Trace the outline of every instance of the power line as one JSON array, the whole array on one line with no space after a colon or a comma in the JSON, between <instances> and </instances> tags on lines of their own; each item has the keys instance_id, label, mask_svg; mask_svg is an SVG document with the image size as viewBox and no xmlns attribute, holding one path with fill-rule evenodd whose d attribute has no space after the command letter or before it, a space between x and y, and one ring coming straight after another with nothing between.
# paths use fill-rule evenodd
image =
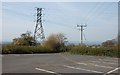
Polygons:
<instances>
[{"instance_id":1,"label":"power line","mask_svg":"<svg viewBox=\"0 0 120 75\"><path fill-rule=\"evenodd\" d=\"M111 4L106 6L106 7L104 6L105 8L103 10L98 8L98 11L96 11L96 14L94 14L94 16L92 16L92 18L89 19L87 22L88 23L94 20L93 19L97 17L98 18L98 15L100 16L102 12L102 13L105 12L106 9L108 9L109 6L110 6ZM104 5L105 5L105 4Z\"/></svg>"},{"instance_id":2,"label":"power line","mask_svg":"<svg viewBox=\"0 0 120 75\"><path fill-rule=\"evenodd\" d=\"M73 27L63 23L54 22L50 20L47 20L47 22L55 24L55 25L64 27L75 30L78 28Z\"/></svg>"},{"instance_id":3,"label":"power line","mask_svg":"<svg viewBox=\"0 0 120 75\"><path fill-rule=\"evenodd\" d=\"M91 19L92 21L90 21L92 24L93 21L93 20L95 17L100 18L102 17L102 14L101 13L105 13L106 10L111 9L107 7L111 6L112 3L108 5L105 9L100 12L99 11L100 15L98 16L99 15L95 15L93 19ZM109 21L108 23L110 23Z\"/></svg>"},{"instance_id":4,"label":"power line","mask_svg":"<svg viewBox=\"0 0 120 75\"><path fill-rule=\"evenodd\" d=\"M90 20L94 17L95 14L93 13L98 13L96 12L100 11L99 7L100 9L102 5L103 7L103 3L101 4L97 4L97 5L93 11L92 11L90 15L88 15L86 22L87 24L89 21ZM92 17L92 18L91 19L91 17Z\"/></svg>"},{"instance_id":5,"label":"power line","mask_svg":"<svg viewBox=\"0 0 120 75\"><path fill-rule=\"evenodd\" d=\"M92 8L88 10L86 17L84 17L86 20L87 22L88 18L92 15L92 11L93 13L99 5L99 3L96 3Z\"/></svg>"}]
</instances>

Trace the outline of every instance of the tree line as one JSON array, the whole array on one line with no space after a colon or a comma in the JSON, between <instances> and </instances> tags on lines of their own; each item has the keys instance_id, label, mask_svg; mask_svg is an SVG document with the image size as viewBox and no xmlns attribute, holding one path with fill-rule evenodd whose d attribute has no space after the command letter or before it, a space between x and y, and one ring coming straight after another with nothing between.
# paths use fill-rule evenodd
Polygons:
<instances>
[{"instance_id":1,"label":"tree line","mask_svg":"<svg viewBox=\"0 0 120 75\"><path fill-rule=\"evenodd\" d=\"M119 54L120 56L120 51L118 49L118 45L116 44L119 44L112 41L114 40L107 40L100 45L100 47L95 47L83 45L84 46L78 45L66 45L67 39L64 35L65 34L60 33L56 34L52 34L46 38L47 39L41 42L35 46L34 43L34 38L31 33L32 32L28 31L26 32L21 34L20 37L13 39L12 43L8 45L3 45L2 48L2 53L5 54L26 54L41 53L65 53L76 54L89 55L104 56L119 57L120 57Z\"/></svg>"}]
</instances>

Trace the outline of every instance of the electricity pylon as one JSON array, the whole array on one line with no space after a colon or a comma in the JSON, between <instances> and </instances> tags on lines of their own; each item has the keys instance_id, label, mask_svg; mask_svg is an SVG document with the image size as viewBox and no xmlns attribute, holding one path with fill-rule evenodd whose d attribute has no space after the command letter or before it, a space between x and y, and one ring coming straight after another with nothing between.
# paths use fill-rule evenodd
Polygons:
<instances>
[{"instance_id":1,"label":"electricity pylon","mask_svg":"<svg viewBox=\"0 0 120 75\"><path fill-rule=\"evenodd\" d=\"M43 41L45 39L44 30L42 24L42 12L43 8L37 8L37 12L36 17L37 15L36 19L37 17L36 24L34 34L34 42L36 45L38 41Z\"/></svg>"}]
</instances>

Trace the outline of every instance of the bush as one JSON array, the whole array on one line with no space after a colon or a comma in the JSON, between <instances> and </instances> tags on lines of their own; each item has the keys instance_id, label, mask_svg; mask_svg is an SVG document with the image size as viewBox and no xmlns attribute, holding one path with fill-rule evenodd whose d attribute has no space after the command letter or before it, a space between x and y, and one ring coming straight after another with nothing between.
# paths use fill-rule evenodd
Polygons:
<instances>
[{"instance_id":1,"label":"bush","mask_svg":"<svg viewBox=\"0 0 120 75\"><path fill-rule=\"evenodd\" d=\"M10 45L6 45L2 47L2 54L26 54L39 53L54 53L58 51L54 50L44 47L38 46L22 46Z\"/></svg>"},{"instance_id":2,"label":"bush","mask_svg":"<svg viewBox=\"0 0 120 75\"><path fill-rule=\"evenodd\" d=\"M52 49L58 52L61 52L59 51L63 50L64 44L65 38L64 40L65 36L64 35L60 33L61 34L53 34L48 37L47 40L46 40L42 42L42 46L45 47Z\"/></svg>"},{"instance_id":3,"label":"bush","mask_svg":"<svg viewBox=\"0 0 120 75\"><path fill-rule=\"evenodd\" d=\"M120 52L119 52L117 47L105 47L95 48L87 47L83 46L85 47L78 46L74 46L76 47L72 47L70 51L69 52L69 53L74 54L88 55L92 55L101 56L107 56L114 57L118 57L118 56L120 53Z\"/></svg>"},{"instance_id":4,"label":"bush","mask_svg":"<svg viewBox=\"0 0 120 75\"><path fill-rule=\"evenodd\" d=\"M40 53L54 53L63 52L67 52L73 54L89 55L104 56L116 57L120 57L119 54L120 56L120 50L119 52L118 47L107 47L93 48L84 46L80 47L82 46L66 46L60 47L60 49L59 50L53 49L47 47L39 46L23 46L9 45L3 45L2 48L2 54L25 54Z\"/></svg>"}]
</instances>

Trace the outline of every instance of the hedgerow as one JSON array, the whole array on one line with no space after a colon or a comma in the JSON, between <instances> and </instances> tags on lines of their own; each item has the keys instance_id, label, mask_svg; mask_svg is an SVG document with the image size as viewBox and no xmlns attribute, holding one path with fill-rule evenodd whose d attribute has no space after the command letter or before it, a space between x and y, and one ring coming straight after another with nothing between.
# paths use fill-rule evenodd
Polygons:
<instances>
[{"instance_id":1,"label":"hedgerow","mask_svg":"<svg viewBox=\"0 0 120 75\"><path fill-rule=\"evenodd\" d=\"M9 45L5 45L7 46L3 46L2 49L2 54L27 54L40 53L54 53L58 51L52 49L40 46L21 46Z\"/></svg>"},{"instance_id":2,"label":"hedgerow","mask_svg":"<svg viewBox=\"0 0 120 75\"><path fill-rule=\"evenodd\" d=\"M102 56L107 56L114 57L118 57L119 53L120 55L120 50L119 52L117 47L104 47L96 48L88 47L82 46L84 47L78 46L74 46L76 47L72 47L70 51L69 49L69 53L74 54L88 55Z\"/></svg>"}]
</instances>

